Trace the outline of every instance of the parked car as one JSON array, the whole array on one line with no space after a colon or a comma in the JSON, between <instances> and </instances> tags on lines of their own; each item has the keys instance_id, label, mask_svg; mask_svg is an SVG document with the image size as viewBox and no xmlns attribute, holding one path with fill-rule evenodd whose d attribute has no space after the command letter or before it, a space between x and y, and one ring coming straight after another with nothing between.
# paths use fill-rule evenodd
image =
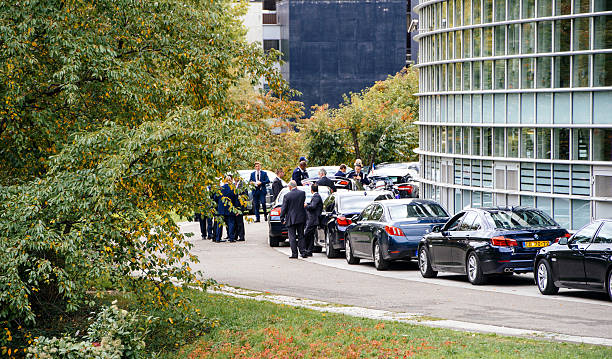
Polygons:
<instances>
[{"instance_id":1,"label":"parked car","mask_svg":"<svg viewBox=\"0 0 612 359\"><path fill-rule=\"evenodd\" d=\"M369 176L370 178L377 177L389 177L398 192L400 198L419 198L419 184L416 180L418 177L418 173L415 169L414 163L383 163L381 164L375 165L374 169Z\"/></svg>"},{"instance_id":2,"label":"parked car","mask_svg":"<svg viewBox=\"0 0 612 359\"><path fill-rule=\"evenodd\" d=\"M585 226L571 236L564 236L550 246L540 249L535 259L535 280L541 293L547 295L557 293L560 287L583 289L606 292L612 301L612 220L597 220Z\"/></svg>"},{"instance_id":3,"label":"parked car","mask_svg":"<svg viewBox=\"0 0 612 359\"><path fill-rule=\"evenodd\" d=\"M429 233L434 226L446 223L449 215L437 202L419 199L395 199L376 201L367 206L360 214L353 217L352 224L347 227L345 238L345 254L348 264L358 264L361 259L373 260L377 270L384 270L388 268L391 261L398 260L410 260L418 256L418 245L425 234Z\"/></svg>"},{"instance_id":4,"label":"parked car","mask_svg":"<svg viewBox=\"0 0 612 359\"><path fill-rule=\"evenodd\" d=\"M339 170L339 165L337 166L319 166L309 167L306 169L309 178L318 178L319 176L319 171L322 167L323 168L325 169L328 177L333 177ZM348 166L347 167L347 173L349 173L353 169Z\"/></svg>"},{"instance_id":5,"label":"parked car","mask_svg":"<svg viewBox=\"0 0 612 359\"><path fill-rule=\"evenodd\" d=\"M284 196L289 192L289 188L284 188L279 194L277 199L275 202L268 218L269 234L269 245L272 247L278 247L280 243L288 239L288 231L286 225L283 224L280 219L281 212ZM312 198L312 194L309 186L298 186L297 188L305 192L306 196L305 204L309 204ZM323 201L327 199L330 193L329 188L322 186L319 189L319 193ZM321 247L319 247L314 250L320 253Z\"/></svg>"},{"instance_id":6,"label":"parked car","mask_svg":"<svg viewBox=\"0 0 612 359\"><path fill-rule=\"evenodd\" d=\"M324 203L323 211L320 220L320 225L315 243L318 246L325 247L327 258L333 258L338 257L345 246L344 241L346 228L351 224L351 219L354 215L358 214L373 201L393 198L392 192L384 191L339 191L329 196Z\"/></svg>"},{"instance_id":7,"label":"parked car","mask_svg":"<svg viewBox=\"0 0 612 359\"><path fill-rule=\"evenodd\" d=\"M433 232L425 236L419 246L419 267L423 277L435 277L438 271L454 272L467 275L469 281L476 285L484 283L489 274L499 274L523 273L533 271L533 261L539 249L568 234L567 230L563 229L547 214L537 209L521 207L503 208L492 208L467 209L454 216L442 227L433 227Z\"/></svg>"},{"instance_id":8,"label":"parked car","mask_svg":"<svg viewBox=\"0 0 612 359\"><path fill-rule=\"evenodd\" d=\"M270 183L266 187L267 191L266 198L266 206L269 211L274 204L274 199L272 193L272 183L278 176L272 171L263 170L267 173ZM238 170L237 172L244 182L248 185L251 173L255 170ZM250 189L248 192L249 200L247 206L248 211L250 214L254 214L253 210L252 197L252 192ZM281 179L283 187L287 187L287 183Z\"/></svg>"},{"instance_id":9,"label":"parked car","mask_svg":"<svg viewBox=\"0 0 612 359\"><path fill-rule=\"evenodd\" d=\"M359 182L352 179L342 177L326 176L331 180L332 180L337 190L363 190L363 186ZM310 178L302 180L302 185L308 186L316 182L320 179L318 178Z\"/></svg>"}]
</instances>

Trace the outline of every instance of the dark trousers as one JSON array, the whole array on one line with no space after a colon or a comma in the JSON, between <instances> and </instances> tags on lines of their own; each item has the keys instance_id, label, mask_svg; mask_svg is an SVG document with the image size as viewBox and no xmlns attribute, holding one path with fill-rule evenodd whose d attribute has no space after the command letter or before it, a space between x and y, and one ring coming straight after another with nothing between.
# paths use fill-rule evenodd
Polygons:
<instances>
[{"instance_id":1,"label":"dark trousers","mask_svg":"<svg viewBox=\"0 0 612 359\"><path fill-rule=\"evenodd\" d=\"M240 241L245 241L245 235L244 216L242 215L237 215L235 218L235 223L236 239Z\"/></svg>"},{"instance_id":2,"label":"dark trousers","mask_svg":"<svg viewBox=\"0 0 612 359\"><path fill-rule=\"evenodd\" d=\"M267 218L266 196L266 195L267 194L262 191L254 191L252 192L253 198L253 205L254 213L256 217L256 221L260 221L260 203L263 207L264 217Z\"/></svg>"},{"instance_id":3,"label":"dark trousers","mask_svg":"<svg viewBox=\"0 0 612 359\"><path fill-rule=\"evenodd\" d=\"M305 228L305 250L307 254L312 254L314 249L314 242L317 229L316 225L312 226L309 226Z\"/></svg>"},{"instance_id":4,"label":"dark trousers","mask_svg":"<svg viewBox=\"0 0 612 359\"><path fill-rule=\"evenodd\" d=\"M292 256L297 258L298 254L298 248L301 255L306 254L305 250L304 231L304 223L299 223L301 224L296 224L288 227L288 231L289 243L291 248Z\"/></svg>"},{"instance_id":5,"label":"dark trousers","mask_svg":"<svg viewBox=\"0 0 612 359\"><path fill-rule=\"evenodd\" d=\"M230 241L235 241L236 239L235 224L235 215L224 215L224 220L226 227L227 225L228 236ZM220 223L218 223L216 236L216 240L217 242L221 241L222 238L223 228Z\"/></svg>"},{"instance_id":6,"label":"dark trousers","mask_svg":"<svg viewBox=\"0 0 612 359\"><path fill-rule=\"evenodd\" d=\"M213 219L209 217L204 217L199 213L195 213L195 220L199 222L200 229L201 231L201 235L202 239L209 238L207 239L212 239L214 238L214 234Z\"/></svg>"}]
</instances>

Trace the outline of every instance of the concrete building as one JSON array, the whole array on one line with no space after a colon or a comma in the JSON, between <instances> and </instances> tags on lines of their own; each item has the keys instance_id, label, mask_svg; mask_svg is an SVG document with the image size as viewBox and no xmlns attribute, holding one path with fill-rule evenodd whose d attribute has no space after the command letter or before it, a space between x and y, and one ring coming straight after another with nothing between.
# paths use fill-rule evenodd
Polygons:
<instances>
[{"instance_id":1,"label":"concrete building","mask_svg":"<svg viewBox=\"0 0 612 359\"><path fill-rule=\"evenodd\" d=\"M419 15L420 112L420 156L424 197L438 200L453 213L467 206L516 205L534 206L550 214L564 227L578 229L593 218L612 218L612 0L421 0L415 9Z\"/></svg>"}]
</instances>

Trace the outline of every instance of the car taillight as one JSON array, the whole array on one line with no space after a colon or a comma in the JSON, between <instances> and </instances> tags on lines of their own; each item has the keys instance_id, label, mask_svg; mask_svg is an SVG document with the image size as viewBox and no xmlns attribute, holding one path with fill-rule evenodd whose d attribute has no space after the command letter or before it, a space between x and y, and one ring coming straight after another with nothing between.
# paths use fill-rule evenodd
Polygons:
<instances>
[{"instance_id":1,"label":"car taillight","mask_svg":"<svg viewBox=\"0 0 612 359\"><path fill-rule=\"evenodd\" d=\"M409 192L407 193L410 194L411 194L413 190L413 186L411 185L400 185L399 187L398 185L398 190L405 191Z\"/></svg>"},{"instance_id":2,"label":"car taillight","mask_svg":"<svg viewBox=\"0 0 612 359\"><path fill-rule=\"evenodd\" d=\"M341 185L345 186L349 184L349 182L347 181L339 181L339 185Z\"/></svg>"},{"instance_id":3,"label":"car taillight","mask_svg":"<svg viewBox=\"0 0 612 359\"><path fill-rule=\"evenodd\" d=\"M570 238L571 236L571 234L567 233L563 235L564 236L559 237L554 240L554 243L558 243L561 238Z\"/></svg>"},{"instance_id":4,"label":"car taillight","mask_svg":"<svg viewBox=\"0 0 612 359\"><path fill-rule=\"evenodd\" d=\"M518 242L514 239L501 236L495 236L497 237L492 237L491 240L492 245L499 246L518 246Z\"/></svg>"},{"instance_id":5,"label":"car taillight","mask_svg":"<svg viewBox=\"0 0 612 359\"><path fill-rule=\"evenodd\" d=\"M385 226L385 230L387 233L387 234L395 236L404 236L402 229L392 226Z\"/></svg>"},{"instance_id":6,"label":"car taillight","mask_svg":"<svg viewBox=\"0 0 612 359\"><path fill-rule=\"evenodd\" d=\"M271 210L270 213L271 216L280 216L281 210L281 208L275 208Z\"/></svg>"},{"instance_id":7,"label":"car taillight","mask_svg":"<svg viewBox=\"0 0 612 359\"><path fill-rule=\"evenodd\" d=\"M340 226L347 226L351 224L353 222L349 219L346 219L348 218L342 216L337 218L337 224Z\"/></svg>"}]
</instances>

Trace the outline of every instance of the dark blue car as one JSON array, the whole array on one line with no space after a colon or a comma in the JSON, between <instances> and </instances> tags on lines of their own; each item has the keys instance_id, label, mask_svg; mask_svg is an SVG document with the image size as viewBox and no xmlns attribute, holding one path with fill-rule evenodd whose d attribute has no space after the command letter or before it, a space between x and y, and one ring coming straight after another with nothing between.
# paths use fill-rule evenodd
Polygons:
<instances>
[{"instance_id":1,"label":"dark blue car","mask_svg":"<svg viewBox=\"0 0 612 359\"><path fill-rule=\"evenodd\" d=\"M377 270L384 270L388 268L390 261L399 260L409 260L417 257L418 245L425 234L430 232L434 226L446 223L449 215L438 203L429 200L415 199L380 200L371 204L358 215L353 218L353 223L347 228L345 242L346 261L350 264L358 264L361 259L373 260Z\"/></svg>"},{"instance_id":2,"label":"dark blue car","mask_svg":"<svg viewBox=\"0 0 612 359\"><path fill-rule=\"evenodd\" d=\"M432 233L425 236L419 246L419 267L423 277L435 277L439 271L453 272L467 275L469 281L474 285L483 284L489 274L507 274L532 272L535 257L539 249L553 243L558 238L567 236L568 232L545 213L535 208L518 207L506 208L489 208L467 209L452 217L442 228L434 228Z\"/></svg>"}]
</instances>

